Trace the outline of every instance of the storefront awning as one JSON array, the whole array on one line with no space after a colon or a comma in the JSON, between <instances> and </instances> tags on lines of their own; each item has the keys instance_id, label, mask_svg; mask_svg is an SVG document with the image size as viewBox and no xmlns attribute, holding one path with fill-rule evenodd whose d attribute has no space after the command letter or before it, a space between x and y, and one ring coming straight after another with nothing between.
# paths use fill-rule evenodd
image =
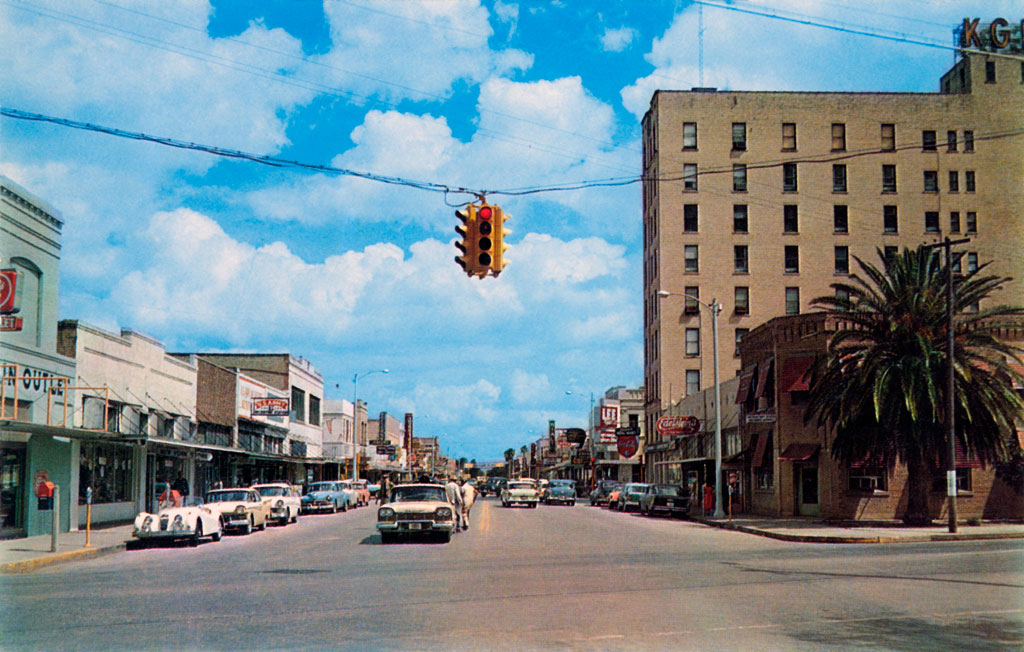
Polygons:
<instances>
[{"instance_id":1,"label":"storefront awning","mask_svg":"<svg viewBox=\"0 0 1024 652\"><path fill-rule=\"evenodd\" d=\"M42 435L92 441L100 441L110 443L136 444L145 443L146 439L145 435L129 435L99 431L63 427L9 420L0 420L0 431L14 432L35 435Z\"/></svg>"},{"instance_id":2,"label":"storefront awning","mask_svg":"<svg viewBox=\"0 0 1024 652\"><path fill-rule=\"evenodd\" d=\"M757 370L757 366L753 365L745 369L741 372L739 385L737 390L736 403L744 403L748 398L754 376Z\"/></svg>"},{"instance_id":3,"label":"storefront awning","mask_svg":"<svg viewBox=\"0 0 1024 652\"><path fill-rule=\"evenodd\" d=\"M753 398L756 399L760 398L765 395L765 390L767 386L769 377L772 369L773 363L770 361L761 365Z\"/></svg>"},{"instance_id":4,"label":"storefront awning","mask_svg":"<svg viewBox=\"0 0 1024 652\"><path fill-rule=\"evenodd\" d=\"M779 457L779 461L803 462L809 460L817 455L820 448L820 444L796 443L788 445Z\"/></svg>"},{"instance_id":5,"label":"storefront awning","mask_svg":"<svg viewBox=\"0 0 1024 652\"><path fill-rule=\"evenodd\" d=\"M760 468L763 464L764 455L770 435L767 433L759 433L757 436L757 440L754 455L751 461L752 468Z\"/></svg>"},{"instance_id":6,"label":"storefront awning","mask_svg":"<svg viewBox=\"0 0 1024 652\"><path fill-rule=\"evenodd\" d=\"M804 356L786 359L783 364L779 387L779 392L807 391L810 389L808 373L816 358L809 356Z\"/></svg>"}]
</instances>

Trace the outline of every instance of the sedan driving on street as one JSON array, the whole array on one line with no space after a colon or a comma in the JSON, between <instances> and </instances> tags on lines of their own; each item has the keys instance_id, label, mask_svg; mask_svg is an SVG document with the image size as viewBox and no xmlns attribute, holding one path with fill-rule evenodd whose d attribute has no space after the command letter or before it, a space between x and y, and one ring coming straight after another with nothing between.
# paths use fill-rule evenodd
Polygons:
<instances>
[{"instance_id":1,"label":"sedan driving on street","mask_svg":"<svg viewBox=\"0 0 1024 652\"><path fill-rule=\"evenodd\" d=\"M573 506L576 501L576 489L574 480L560 479L556 479L550 481L543 499L544 504L563 504Z\"/></svg>"},{"instance_id":2,"label":"sedan driving on street","mask_svg":"<svg viewBox=\"0 0 1024 652\"><path fill-rule=\"evenodd\" d=\"M347 511L351 507L355 507L356 493L336 481L323 481L310 484L305 495L301 499L302 511L306 513Z\"/></svg>"},{"instance_id":3,"label":"sedan driving on street","mask_svg":"<svg viewBox=\"0 0 1024 652\"><path fill-rule=\"evenodd\" d=\"M378 520L376 526L381 535L381 542L385 544L393 543L401 537L434 537L446 543L450 540L455 527L455 514L453 505L449 502L444 485L434 484L408 484L395 486L391 491L389 502L378 509Z\"/></svg>"},{"instance_id":4,"label":"sedan driving on street","mask_svg":"<svg viewBox=\"0 0 1024 652\"><path fill-rule=\"evenodd\" d=\"M536 486L536 482L532 479L519 479L509 481L507 485L502 489L501 496L501 502L503 507L511 507L512 505L519 504L532 508L536 508L538 503L539 497Z\"/></svg>"}]
</instances>

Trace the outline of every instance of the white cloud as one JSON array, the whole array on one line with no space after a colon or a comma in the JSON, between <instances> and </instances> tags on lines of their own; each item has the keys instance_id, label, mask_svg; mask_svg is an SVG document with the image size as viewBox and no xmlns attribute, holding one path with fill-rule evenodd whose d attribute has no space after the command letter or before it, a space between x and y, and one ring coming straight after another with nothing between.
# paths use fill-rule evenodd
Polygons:
<instances>
[{"instance_id":1,"label":"white cloud","mask_svg":"<svg viewBox=\"0 0 1024 652\"><path fill-rule=\"evenodd\" d=\"M614 52L621 52L628 48L638 36L638 32L635 29L627 27L617 28L618 29L607 28L601 38L602 47L605 51Z\"/></svg>"},{"instance_id":2,"label":"white cloud","mask_svg":"<svg viewBox=\"0 0 1024 652\"><path fill-rule=\"evenodd\" d=\"M532 373L518 368L513 371L509 382L511 395L515 402L522 404L538 403L549 398L553 390L546 373Z\"/></svg>"}]
</instances>

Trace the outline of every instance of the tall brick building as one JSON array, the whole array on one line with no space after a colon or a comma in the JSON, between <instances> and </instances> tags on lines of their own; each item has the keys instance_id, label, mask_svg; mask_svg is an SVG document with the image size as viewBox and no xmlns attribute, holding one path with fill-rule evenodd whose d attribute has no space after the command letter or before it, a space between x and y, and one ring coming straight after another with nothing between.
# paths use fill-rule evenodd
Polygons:
<instances>
[{"instance_id":1,"label":"tall brick building","mask_svg":"<svg viewBox=\"0 0 1024 652\"><path fill-rule=\"evenodd\" d=\"M991 262L990 272L1014 279L995 301L1021 304L1024 289L1024 65L1020 60L966 51L940 81L937 93L720 92L709 89L655 92L643 123L643 162L645 414L649 450L648 465L675 459L680 454L659 438L654 422L670 405L713 384L711 314L705 305L715 299L724 307L719 316L720 375L723 381L739 373L738 341L751 330L777 316L807 312L812 298L831 293L830 284L858 271L854 256L877 263L876 251L967 237L962 264L969 267Z\"/></svg>"}]
</instances>

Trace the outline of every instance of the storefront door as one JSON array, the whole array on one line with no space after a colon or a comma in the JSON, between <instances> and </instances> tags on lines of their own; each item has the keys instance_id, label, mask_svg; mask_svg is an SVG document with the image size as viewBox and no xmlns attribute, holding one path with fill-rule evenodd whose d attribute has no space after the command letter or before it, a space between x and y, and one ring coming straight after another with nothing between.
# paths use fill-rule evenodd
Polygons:
<instances>
[{"instance_id":1,"label":"storefront door","mask_svg":"<svg viewBox=\"0 0 1024 652\"><path fill-rule=\"evenodd\" d=\"M26 504L25 453L25 448L21 446L8 447L6 444L0 451L0 538L24 536L24 509Z\"/></svg>"},{"instance_id":2,"label":"storefront door","mask_svg":"<svg viewBox=\"0 0 1024 652\"><path fill-rule=\"evenodd\" d=\"M800 515L807 516L815 516L819 514L820 510L818 491L818 467L799 465L798 499Z\"/></svg>"}]
</instances>

